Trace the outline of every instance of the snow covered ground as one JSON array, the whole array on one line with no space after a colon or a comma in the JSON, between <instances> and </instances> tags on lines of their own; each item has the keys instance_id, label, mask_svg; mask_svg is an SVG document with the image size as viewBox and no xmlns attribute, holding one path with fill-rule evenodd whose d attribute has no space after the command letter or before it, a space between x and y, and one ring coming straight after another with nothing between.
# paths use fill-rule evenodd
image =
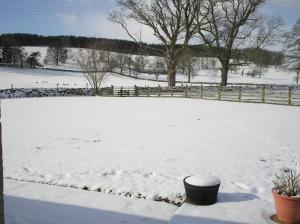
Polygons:
<instances>
[{"instance_id":1,"label":"snow covered ground","mask_svg":"<svg viewBox=\"0 0 300 224\"><path fill-rule=\"evenodd\" d=\"M33 183L29 183L10 180L5 180L5 223L8 224L95 224L122 224L126 223L135 224L166 224L174 214L177 207L169 204L150 201L124 198L97 192L81 191L73 189L67 188Z\"/></svg>"},{"instance_id":2,"label":"snow covered ground","mask_svg":"<svg viewBox=\"0 0 300 224\"><path fill-rule=\"evenodd\" d=\"M159 200L166 199L175 203L182 202L184 191L182 180L186 175L208 174L215 175L221 179L220 192L231 200L235 200L242 208L249 195L260 200L263 209L273 208L273 201L271 196L272 180L275 173L281 168L286 166L300 170L300 132L299 107L219 102L188 99L142 98L62 97L63 98L13 99L1 101L3 123L4 175L7 179L31 181L85 189L135 198L143 198L151 200Z\"/></svg>"}]
</instances>

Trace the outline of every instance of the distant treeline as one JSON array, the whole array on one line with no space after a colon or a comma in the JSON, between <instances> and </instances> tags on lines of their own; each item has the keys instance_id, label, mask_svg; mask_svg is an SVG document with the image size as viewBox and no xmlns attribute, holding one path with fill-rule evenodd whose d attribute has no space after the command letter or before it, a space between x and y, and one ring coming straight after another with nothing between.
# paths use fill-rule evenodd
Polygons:
<instances>
[{"instance_id":1,"label":"distant treeline","mask_svg":"<svg viewBox=\"0 0 300 224\"><path fill-rule=\"evenodd\" d=\"M100 45L103 50L112 50L116 52L124 53L129 54L136 54L154 56L163 56L160 52L154 49L160 49L164 48L163 45L157 44L142 44L148 47L142 47L138 44L132 41L115 39L98 38L94 37L70 36L45 36L33 34L15 33L12 34L4 34L0 35L0 46L2 47L6 45L15 46L55 46L59 45L64 47L81 48L88 48L91 43L99 43L99 47ZM282 53L280 52L264 50L260 50L248 48L240 50L245 56L245 60L252 62L256 64L270 65L274 65L278 66L282 65L284 57ZM206 47L198 45L190 45L191 54L196 57L215 57L214 53Z\"/></svg>"}]
</instances>

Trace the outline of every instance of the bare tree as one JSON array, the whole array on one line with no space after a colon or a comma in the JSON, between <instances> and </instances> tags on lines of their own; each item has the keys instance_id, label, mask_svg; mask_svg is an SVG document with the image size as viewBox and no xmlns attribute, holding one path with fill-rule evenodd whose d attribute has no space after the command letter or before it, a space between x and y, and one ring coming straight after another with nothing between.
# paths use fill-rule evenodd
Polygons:
<instances>
[{"instance_id":1,"label":"bare tree","mask_svg":"<svg viewBox=\"0 0 300 224\"><path fill-rule=\"evenodd\" d=\"M116 57L116 60L117 66L120 70L120 74L122 75L123 73L123 69L124 71L125 66L128 62L128 57L127 55L122 53L118 53Z\"/></svg>"},{"instance_id":2,"label":"bare tree","mask_svg":"<svg viewBox=\"0 0 300 224\"><path fill-rule=\"evenodd\" d=\"M133 66L133 67L135 71L136 72L140 72L138 73L145 72L145 69L146 65L148 62L147 58L143 55L138 55L134 57Z\"/></svg>"},{"instance_id":3,"label":"bare tree","mask_svg":"<svg viewBox=\"0 0 300 224\"><path fill-rule=\"evenodd\" d=\"M197 63L198 60L194 57L193 56L190 49L188 48L187 47L183 54L180 61L180 65L182 66L182 70L183 74L187 76L188 77L188 81L190 84L191 80L191 77L194 76L194 68Z\"/></svg>"},{"instance_id":4,"label":"bare tree","mask_svg":"<svg viewBox=\"0 0 300 224\"><path fill-rule=\"evenodd\" d=\"M241 62L240 58L243 58L238 48L247 44L251 45L254 41L256 48L268 46L272 41L276 32L281 24L280 19L266 21L264 18L256 13L257 9L267 0L206 0L205 3L197 13L197 20L198 32L203 42L212 50L220 62L221 66L221 85L226 87L227 83L228 72L231 66L240 64Z\"/></svg>"},{"instance_id":5,"label":"bare tree","mask_svg":"<svg viewBox=\"0 0 300 224\"><path fill-rule=\"evenodd\" d=\"M107 72L107 65L105 60L104 51L99 50L99 48L95 45L91 45L89 49L83 50L79 50L77 58L77 62L81 68L84 73L84 75L87 80L92 88L93 92L94 95L98 95L101 84Z\"/></svg>"},{"instance_id":6,"label":"bare tree","mask_svg":"<svg viewBox=\"0 0 300 224\"><path fill-rule=\"evenodd\" d=\"M284 35L285 39L285 52L286 64L288 68L296 72L297 76L296 77L296 81L297 85L299 83L300 67L300 19L298 19L298 20L290 32L288 32Z\"/></svg>"},{"instance_id":7,"label":"bare tree","mask_svg":"<svg viewBox=\"0 0 300 224\"><path fill-rule=\"evenodd\" d=\"M127 66L129 70L129 74L131 77L132 73L132 68L133 62L132 55L128 55L127 62Z\"/></svg>"},{"instance_id":8,"label":"bare tree","mask_svg":"<svg viewBox=\"0 0 300 224\"><path fill-rule=\"evenodd\" d=\"M151 65L152 65L152 71L153 69L157 82L160 74L164 74L165 72L165 62L164 58L157 56L155 56L155 57Z\"/></svg>"},{"instance_id":9,"label":"bare tree","mask_svg":"<svg viewBox=\"0 0 300 224\"><path fill-rule=\"evenodd\" d=\"M48 47L47 52L47 54L44 60L45 63L54 63L55 65L59 65L59 63L65 63L67 59L68 55L68 53L67 49L60 45L55 45L57 46L52 46Z\"/></svg>"},{"instance_id":10,"label":"bare tree","mask_svg":"<svg viewBox=\"0 0 300 224\"><path fill-rule=\"evenodd\" d=\"M111 13L109 19L114 22L120 24L131 38L138 44L143 45L128 29L127 22L126 24L127 19L133 19L139 23L146 26L152 30L155 36L161 41L164 46L164 50L154 49L159 51L165 55L168 71L168 86L175 86L176 82L176 67L183 51L186 47L189 41L195 33L196 29L194 25L195 16L201 1L203 0L153 0L149 1L133 0L119 0L118 3L120 8ZM182 44L179 47L178 44Z\"/></svg>"}]
</instances>

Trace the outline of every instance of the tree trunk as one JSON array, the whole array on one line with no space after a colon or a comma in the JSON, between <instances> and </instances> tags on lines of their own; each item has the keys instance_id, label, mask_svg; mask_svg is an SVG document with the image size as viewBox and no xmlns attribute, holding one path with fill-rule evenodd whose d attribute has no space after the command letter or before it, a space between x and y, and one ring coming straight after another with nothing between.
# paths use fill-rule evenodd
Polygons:
<instances>
[{"instance_id":1,"label":"tree trunk","mask_svg":"<svg viewBox=\"0 0 300 224\"><path fill-rule=\"evenodd\" d=\"M170 87L174 87L176 84L176 67L175 69L173 68L168 68L168 86Z\"/></svg>"},{"instance_id":2,"label":"tree trunk","mask_svg":"<svg viewBox=\"0 0 300 224\"><path fill-rule=\"evenodd\" d=\"M21 54L20 59L20 68L23 68L23 59Z\"/></svg>"},{"instance_id":3,"label":"tree trunk","mask_svg":"<svg viewBox=\"0 0 300 224\"><path fill-rule=\"evenodd\" d=\"M221 86L227 86L228 72L230 68L229 63L230 62L226 63L227 62L223 63L222 62L221 75Z\"/></svg>"},{"instance_id":4,"label":"tree trunk","mask_svg":"<svg viewBox=\"0 0 300 224\"><path fill-rule=\"evenodd\" d=\"M167 51L167 60L168 76L168 86L171 87L175 86L176 84L176 63L174 51L175 50L171 49Z\"/></svg>"},{"instance_id":5,"label":"tree trunk","mask_svg":"<svg viewBox=\"0 0 300 224\"><path fill-rule=\"evenodd\" d=\"M300 71L297 71L296 82L297 85L299 83L299 79Z\"/></svg>"}]
</instances>

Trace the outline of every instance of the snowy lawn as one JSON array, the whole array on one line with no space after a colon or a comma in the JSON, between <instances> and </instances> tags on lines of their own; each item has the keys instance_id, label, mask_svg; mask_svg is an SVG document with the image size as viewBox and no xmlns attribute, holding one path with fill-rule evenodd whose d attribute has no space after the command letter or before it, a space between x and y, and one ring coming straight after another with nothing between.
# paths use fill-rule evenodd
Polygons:
<instances>
[{"instance_id":1,"label":"snowy lawn","mask_svg":"<svg viewBox=\"0 0 300 224\"><path fill-rule=\"evenodd\" d=\"M102 193L86 191L81 191L69 188L45 185L41 184L23 182L11 180L5 180L5 196L4 200L5 204L5 223L8 224L126 224L167 224L174 214L177 208L176 206L163 203L146 200L131 199Z\"/></svg>"},{"instance_id":2,"label":"snowy lawn","mask_svg":"<svg viewBox=\"0 0 300 224\"><path fill-rule=\"evenodd\" d=\"M244 198L252 197L262 199L268 206L273 207L271 192L273 175L281 168L287 166L300 170L300 118L300 107L206 101L189 99L131 98L74 97L70 98L38 98L1 100L3 126L4 172L5 178L39 182L78 187L132 197L159 200L159 197L178 202L182 201L181 197L184 192L182 180L187 175L207 173L217 176L221 179L220 192L227 196L234 192L240 198L234 199L242 203Z\"/></svg>"}]
</instances>

